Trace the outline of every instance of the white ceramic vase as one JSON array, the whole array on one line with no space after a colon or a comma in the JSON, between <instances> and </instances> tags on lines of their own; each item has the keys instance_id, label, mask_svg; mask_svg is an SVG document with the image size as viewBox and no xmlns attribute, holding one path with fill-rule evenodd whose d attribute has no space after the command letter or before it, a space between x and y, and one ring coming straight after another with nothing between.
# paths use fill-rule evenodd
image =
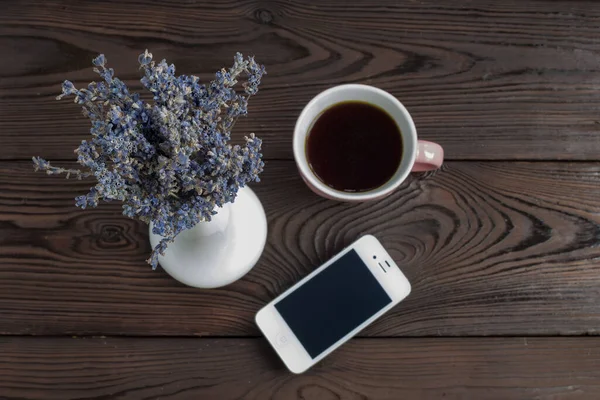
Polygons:
<instances>
[{"instance_id":1,"label":"white ceramic vase","mask_svg":"<svg viewBox=\"0 0 600 400\"><path fill-rule=\"evenodd\" d=\"M201 222L191 229L181 232L168 247L164 256L159 256L159 263L166 272L181 283L198 288L214 288L224 286L237 280L247 273L256 264L265 246L267 235L267 221L263 207L255 193L247 186L239 190L234 203L228 203L213 216L210 222ZM160 242L161 236L152 233L152 225L150 225L150 242L153 248Z\"/></svg>"}]
</instances>

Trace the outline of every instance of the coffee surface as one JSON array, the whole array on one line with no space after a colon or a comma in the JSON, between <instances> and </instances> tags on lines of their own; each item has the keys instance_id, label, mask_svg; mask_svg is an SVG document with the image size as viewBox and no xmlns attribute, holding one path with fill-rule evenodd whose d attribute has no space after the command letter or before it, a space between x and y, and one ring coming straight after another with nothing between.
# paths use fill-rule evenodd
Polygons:
<instances>
[{"instance_id":1,"label":"coffee surface","mask_svg":"<svg viewBox=\"0 0 600 400\"><path fill-rule=\"evenodd\" d=\"M323 112L312 125L307 138L306 147L307 159L312 170L323 183L336 190L347 192L366 192L380 187L391 179L399 167L403 154L401 132L392 117L383 110L369 103L353 101L335 104Z\"/></svg>"}]
</instances>

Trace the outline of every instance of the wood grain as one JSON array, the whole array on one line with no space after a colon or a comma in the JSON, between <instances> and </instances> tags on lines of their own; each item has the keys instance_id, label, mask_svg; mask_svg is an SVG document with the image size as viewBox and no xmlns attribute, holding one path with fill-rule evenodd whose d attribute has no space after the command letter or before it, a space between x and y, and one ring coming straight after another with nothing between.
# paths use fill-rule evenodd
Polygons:
<instances>
[{"instance_id":1,"label":"wood grain","mask_svg":"<svg viewBox=\"0 0 600 400\"><path fill-rule=\"evenodd\" d=\"M309 191L298 176L293 161L268 161L262 183L254 186L266 209L269 223L268 244L258 265L245 278L225 288L207 291L183 287L161 271L153 271L143 262L150 252L145 225L120 216L120 206L115 203L84 211L74 208L73 197L86 191L90 183L33 173L29 163L0 163L0 334L212 335L257 335L252 316L259 308L363 234L371 233L379 237L411 281L414 290L408 299L363 333L372 336L548 335L599 334L600 319L600 163L576 163L450 162L438 173L412 176L394 195L379 202L351 205L322 199Z\"/></svg>"},{"instance_id":2,"label":"wood grain","mask_svg":"<svg viewBox=\"0 0 600 400\"><path fill-rule=\"evenodd\" d=\"M75 339L66 338L0 338L0 399L179 399L259 400L402 399L553 399L594 399L600 397L600 340L596 338L377 339L358 339L350 342L305 374L295 376L286 371L263 339L160 339L102 338Z\"/></svg>"},{"instance_id":3,"label":"wood grain","mask_svg":"<svg viewBox=\"0 0 600 400\"><path fill-rule=\"evenodd\" d=\"M356 0L266 1L236 0L214 2L166 1L45 1L3 0L0 18L0 49L5 61L0 67L0 159L28 159L34 154L56 159L73 159L72 149L88 134L89 126L73 103L54 101L61 81L68 78L80 86L95 78L89 64L94 55L103 52L122 78L136 90L140 88L136 63L137 55L146 48L176 64L180 72L198 74L204 79L230 60L235 50L253 54L269 68L262 91L250 104L250 116L235 129L238 137L252 130L265 139L265 157L272 159L291 159L291 133L297 115L312 96L332 85L354 82L376 85L399 97L413 115L421 138L441 142L449 159L543 159L598 160L600 152L600 5L594 1L473 1L434 0L408 1L383 0L374 3Z\"/></svg>"}]
</instances>

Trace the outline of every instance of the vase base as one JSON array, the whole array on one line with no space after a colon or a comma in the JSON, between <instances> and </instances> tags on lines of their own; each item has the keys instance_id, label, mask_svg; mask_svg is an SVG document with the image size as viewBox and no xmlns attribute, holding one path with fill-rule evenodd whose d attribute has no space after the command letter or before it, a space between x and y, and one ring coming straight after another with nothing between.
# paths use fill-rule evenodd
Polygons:
<instances>
[{"instance_id":1,"label":"vase base","mask_svg":"<svg viewBox=\"0 0 600 400\"><path fill-rule=\"evenodd\" d=\"M173 278L186 285L199 288L213 288L225 286L241 278L256 264L265 246L267 235L267 222L265 212L256 194L248 187L239 189L235 202L225 205L210 221L197 224L194 228L181 232L168 247L164 256L159 256L159 264ZM150 241L153 248L160 241L161 237L152 233L152 226L150 226Z\"/></svg>"}]
</instances>

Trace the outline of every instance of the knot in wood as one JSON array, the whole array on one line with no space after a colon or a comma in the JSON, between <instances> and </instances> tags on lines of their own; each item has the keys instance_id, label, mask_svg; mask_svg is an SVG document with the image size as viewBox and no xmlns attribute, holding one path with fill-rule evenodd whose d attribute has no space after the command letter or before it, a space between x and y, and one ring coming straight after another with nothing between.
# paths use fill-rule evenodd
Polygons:
<instances>
[{"instance_id":1,"label":"knot in wood","mask_svg":"<svg viewBox=\"0 0 600 400\"><path fill-rule=\"evenodd\" d=\"M270 25L273 22L274 18L273 14L269 10L263 9L259 9L255 11L255 17L260 24Z\"/></svg>"}]
</instances>

